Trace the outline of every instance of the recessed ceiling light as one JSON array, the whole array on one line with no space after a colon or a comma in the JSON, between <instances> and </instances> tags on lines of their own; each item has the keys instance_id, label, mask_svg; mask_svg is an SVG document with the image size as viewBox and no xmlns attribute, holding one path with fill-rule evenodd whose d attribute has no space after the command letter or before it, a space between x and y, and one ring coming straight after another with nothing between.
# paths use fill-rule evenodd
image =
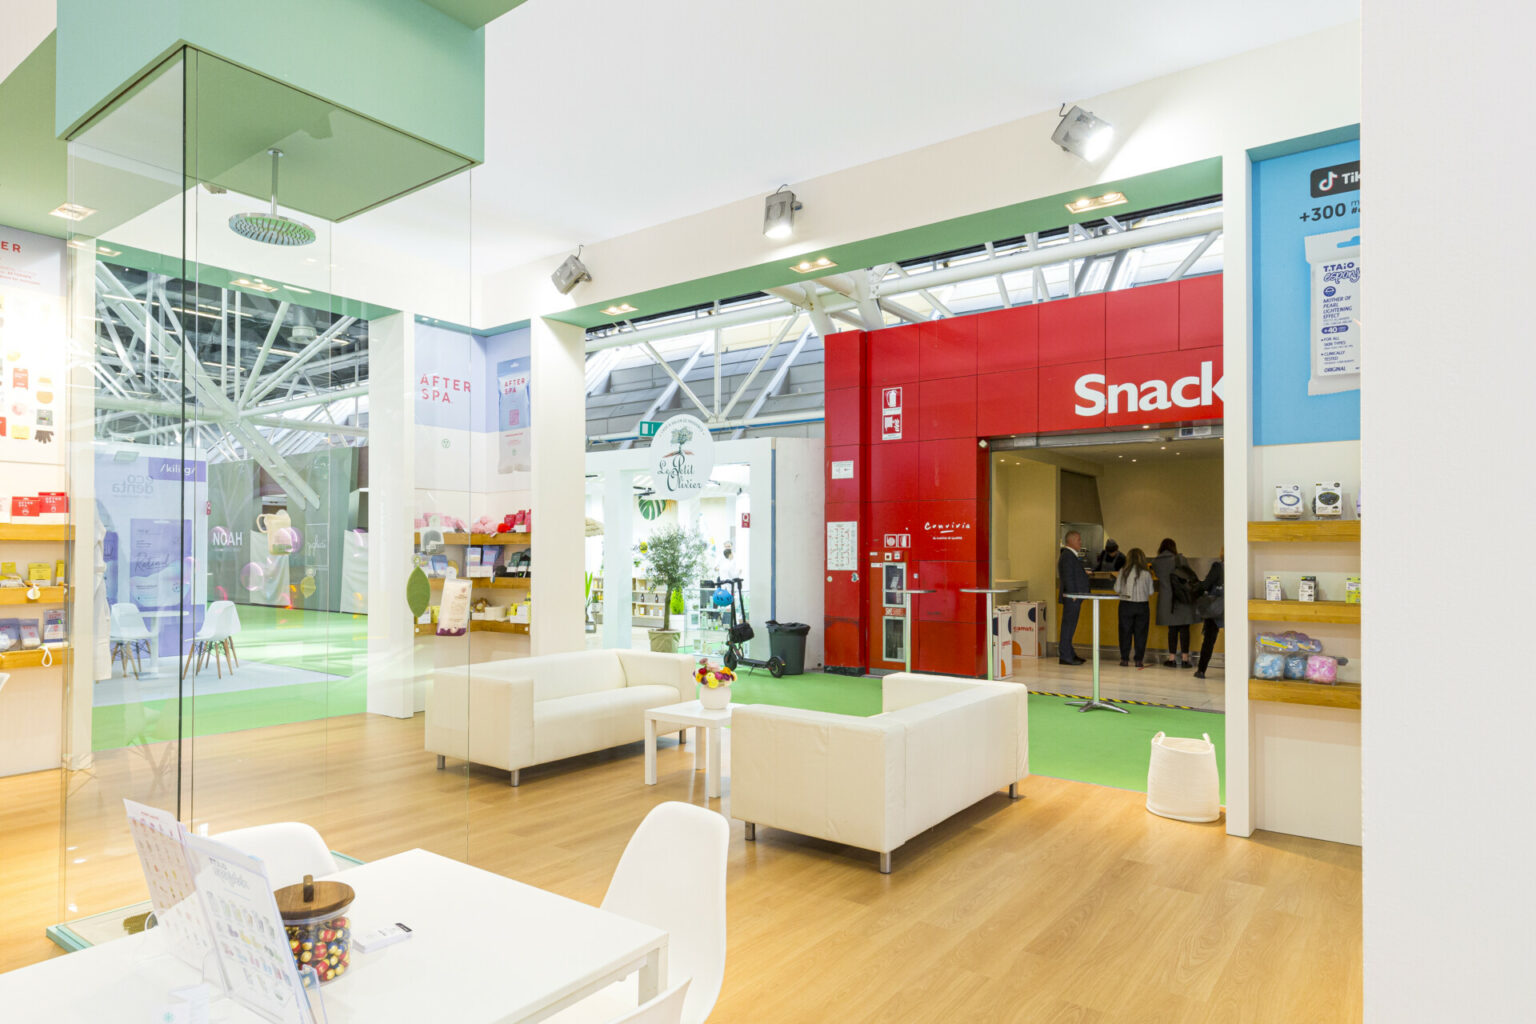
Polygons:
<instances>
[{"instance_id":1,"label":"recessed ceiling light","mask_svg":"<svg viewBox=\"0 0 1536 1024\"><path fill-rule=\"evenodd\" d=\"M50 212L53 216L72 221L81 221L97 212L96 210L79 204L65 202Z\"/></svg>"},{"instance_id":2,"label":"recessed ceiling light","mask_svg":"<svg viewBox=\"0 0 1536 1024\"><path fill-rule=\"evenodd\" d=\"M311 294L310 290L290 285L286 285L282 286L289 291L301 294Z\"/></svg>"},{"instance_id":3,"label":"recessed ceiling light","mask_svg":"<svg viewBox=\"0 0 1536 1024\"><path fill-rule=\"evenodd\" d=\"M1109 192L1097 197L1081 197L1065 204L1066 208L1072 213L1081 213L1124 204L1129 201L1124 194L1119 192Z\"/></svg>"},{"instance_id":4,"label":"recessed ceiling light","mask_svg":"<svg viewBox=\"0 0 1536 1024\"><path fill-rule=\"evenodd\" d=\"M1160 450L1167 450L1167 445L1162 445L1164 446L1160 446Z\"/></svg>"},{"instance_id":5,"label":"recessed ceiling light","mask_svg":"<svg viewBox=\"0 0 1536 1024\"><path fill-rule=\"evenodd\" d=\"M1131 460L1133 463L1139 461L1135 458L1134 458Z\"/></svg>"},{"instance_id":6,"label":"recessed ceiling light","mask_svg":"<svg viewBox=\"0 0 1536 1024\"><path fill-rule=\"evenodd\" d=\"M1145 430L1150 429L1150 424L1146 424L1148 425L1143 425L1141 429Z\"/></svg>"},{"instance_id":7,"label":"recessed ceiling light","mask_svg":"<svg viewBox=\"0 0 1536 1024\"><path fill-rule=\"evenodd\" d=\"M230 283L234 286L244 288L264 293L272 293L278 290L276 286L267 284L259 279L254 280L242 277L235 279Z\"/></svg>"},{"instance_id":8,"label":"recessed ceiling light","mask_svg":"<svg viewBox=\"0 0 1536 1024\"><path fill-rule=\"evenodd\" d=\"M836 263L825 256L821 256L813 260L803 260L791 266L791 269L799 273L806 273L836 267Z\"/></svg>"},{"instance_id":9,"label":"recessed ceiling light","mask_svg":"<svg viewBox=\"0 0 1536 1024\"><path fill-rule=\"evenodd\" d=\"M604 308L602 311L605 315L618 316L636 312L638 308L628 303L621 303Z\"/></svg>"}]
</instances>

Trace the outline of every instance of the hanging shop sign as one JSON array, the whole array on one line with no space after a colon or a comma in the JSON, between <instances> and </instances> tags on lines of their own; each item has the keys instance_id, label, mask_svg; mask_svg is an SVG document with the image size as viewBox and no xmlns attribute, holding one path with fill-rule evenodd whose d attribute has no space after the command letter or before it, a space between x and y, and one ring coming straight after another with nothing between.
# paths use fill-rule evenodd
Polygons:
<instances>
[{"instance_id":1,"label":"hanging shop sign","mask_svg":"<svg viewBox=\"0 0 1536 1024\"><path fill-rule=\"evenodd\" d=\"M662 424L650 447L655 490L669 497L686 497L698 495L709 481L713 468L713 440L706 425L694 416L683 414L670 418Z\"/></svg>"}]
</instances>

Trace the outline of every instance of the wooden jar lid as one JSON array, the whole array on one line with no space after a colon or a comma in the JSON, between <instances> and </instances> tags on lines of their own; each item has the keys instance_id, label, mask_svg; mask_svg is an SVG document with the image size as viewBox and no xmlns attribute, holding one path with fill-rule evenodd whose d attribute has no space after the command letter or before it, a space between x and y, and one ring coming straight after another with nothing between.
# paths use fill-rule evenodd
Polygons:
<instances>
[{"instance_id":1,"label":"wooden jar lid","mask_svg":"<svg viewBox=\"0 0 1536 1024\"><path fill-rule=\"evenodd\" d=\"M315 882L312 875L305 875L303 883L287 886L276 890L274 896L281 915L285 921L293 921L334 916L354 902L355 892L348 884L335 881Z\"/></svg>"}]
</instances>

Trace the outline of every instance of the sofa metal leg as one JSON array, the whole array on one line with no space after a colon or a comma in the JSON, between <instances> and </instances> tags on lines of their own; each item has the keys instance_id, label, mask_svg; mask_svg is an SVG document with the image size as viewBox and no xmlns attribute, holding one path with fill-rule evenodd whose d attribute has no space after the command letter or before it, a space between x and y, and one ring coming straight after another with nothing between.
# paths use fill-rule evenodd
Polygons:
<instances>
[{"instance_id":1,"label":"sofa metal leg","mask_svg":"<svg viewBox=\"0 0 1536 1024\"><path fill-rule=\"evenodd\" d=\"M515 769L510 772L510 785L517 788L520 784L520 770Z\"/></svg>"},{"instance_id":2,"label":"sofa metal leg","mask_svg":"<svg viewBox=\"0 0 1536 1024\"><path fill-rule=\"evenodd\" d=\"M1018 799L1017 787L1017 783L1010 783L1008 790L1008 795L1010 799Z\"/></svg>"},{"instance_id":3,"label":"sofa metal leg","mask_svg":"<svg viewBox=\"0 0 1536 1024\"><path fill-rule=\"evenodd\" d=\"M891 852L884 852L880 854L880 864L879 869L882 874L890 874L892 869L891 866Z\"/></svg>"},{"instance_id":4,"label":"sofa metal leg","mask_svg":"<svg viewBox=\"0 0 1536 1024\"><path fill-rule=\"evenodd\" d=\"M749 822L745 822L745 839L748 841L755 841L755 823Z\"/></svg>"},{"instance_id":5,"label":"sofa metal leg","mask_svg":"<svg viewBox=\"0 0 1536 1024\"><path fill-rule=\"evenodd\" d=\"M438 754L436 759L437 763L436 767L439 770L445 770L445 755Z\"/></svg>"}]
</instances>

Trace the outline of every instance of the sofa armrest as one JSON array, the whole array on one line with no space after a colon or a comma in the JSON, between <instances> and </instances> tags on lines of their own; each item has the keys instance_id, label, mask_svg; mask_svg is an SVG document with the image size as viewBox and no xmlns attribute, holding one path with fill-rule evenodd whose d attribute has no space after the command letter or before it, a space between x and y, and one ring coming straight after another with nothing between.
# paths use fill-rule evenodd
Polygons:
<instances>
[{"instance_id":1,"label":"sofa armrest","mask_svg":"<svg viewBox=\"0 0 1536 1024\"><path fill-rule=\"evenodd\" d=\"M765 705L747 705L734 708L731 724L731 796L733 817L878 852L890 852L904 840L905 727L882 716L864 718Z\"/></svg>"},{"instance_id":2,"label":"sofa armrest","mask_svg":"<svg viewBox=\"0 0 1536 1024\"><path fill-rule=\"evenodd\" d=\"M425 744L427 751L509 770L533 764L533 678L504 672L479 673L473 666L437 670L427 698Z\"/></svg>"},{"instance_id":3,"label":"sofa armrest","mask_svg":"<svg viewBox=\"0 0 1536 1024\"><path fill-rule=\"evenodd\" d=\"M900 710L956 693L968 692L978 685L978 681L920 673L894 672L883 677L881 683L882 711L887 713Z\"/></svg>"},{"instance_id":4,"label":"sofa armrest","mask_svg":"<svg viewBox=\"0 0 1536 1024\"><path fill-rule=\"evenodd\" d=\"M678 691L680 702L694 699L696 695L696 685L692 674L696 666L695 659L691 655L643 651L620 650L616 652L628 686L641 685L670 685Z\"/></svg>"}]
</instances>

